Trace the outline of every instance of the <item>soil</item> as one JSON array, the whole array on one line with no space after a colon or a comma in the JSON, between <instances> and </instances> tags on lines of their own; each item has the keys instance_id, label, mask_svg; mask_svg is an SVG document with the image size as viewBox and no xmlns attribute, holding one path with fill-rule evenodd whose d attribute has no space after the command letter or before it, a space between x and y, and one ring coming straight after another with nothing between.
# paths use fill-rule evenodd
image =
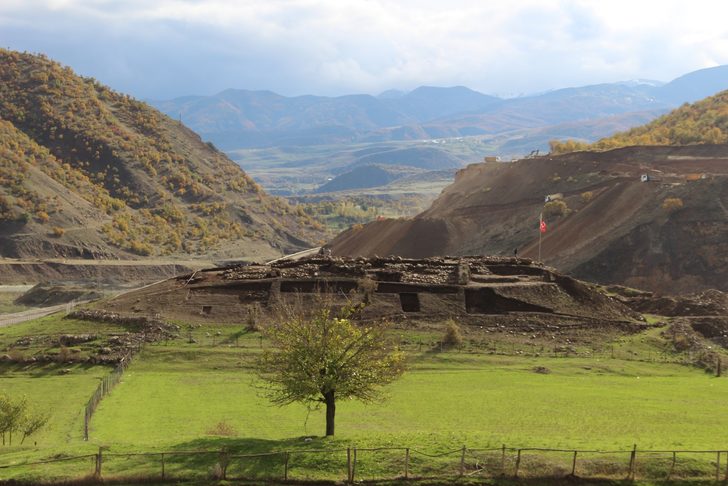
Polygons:
<instances>
[{"instance_id":1,"label":"soil","mask_svg":"<svg viewBox=\"0 0 728 486\"><path fill-rule=\"evenodd\" d=\"M631 147L604 152L584 152L519 160L511 163L484 163L472 165L458 172L454 183L446 188L429 209L412 219L382 220L342 233L329 244L334 255L351 256L396 255L417 258L449 254L513 255L515 248L520 256L538 259L540 255L544 263L583 279L609 284L622 284L664 293L694 292L712 288L728 290L728 145L701 145L681 147ZM563 215L544 213L544 199L549 194L559 194L567 208ZM679 199L683 205L672 209L662 208L667 198ZM546 233L539 234L539 216L543 212L547 227ZM649 175L649 182L640 182L643 174Z\"/></svg>"},{"instance_id":2,"label":"soil","mask_svg":"<svg viewBox=\"0 0 728 486\"><path fill-rule=\"evenodd\" d=\"M116 260L24 260L0 259L0 285L19 285L34 284L42 282L91 282L97 284L112 285L132 282L147 283L158 281L163 278L186 273L209 264L209 262L197 261L168 262L151 260L146 261Z\"/></svg>"}]
</instances>

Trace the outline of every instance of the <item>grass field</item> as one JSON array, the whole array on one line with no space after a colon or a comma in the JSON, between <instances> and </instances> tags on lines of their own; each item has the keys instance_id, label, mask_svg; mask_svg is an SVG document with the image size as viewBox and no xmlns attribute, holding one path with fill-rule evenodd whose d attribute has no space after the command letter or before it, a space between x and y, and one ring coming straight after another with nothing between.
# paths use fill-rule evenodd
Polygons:
<instances>
[{"instance_id":1,"label":"grass field","mask_svg":"<svg viewBox=\"0 0 728 486\"><path fill-rule=\"evenodd\" d=\"M108 456L105 470L110 474L158 474L159 457L125 456L130 453L228 449L232 453L252 453L287 450L405 447L430 455L453 452L437 460L413 453L411 470L423 473L443 470L456 474L460 448L540 447L572 449L630 450L635 443L639 449L726 449L728 443L720 432L728 426L725 405L728 401L728 381L687 365L650 360L667 356L668 348L657 327L639 335L609 337L607 347L617 351L614 359L603 353L591 357L505 356L470 347L441 351L431 344L437 339L437 330L399 331L409 355L409 372L387 389L388 400L378 403L340 402L337 406L337 438L323 440L323 412L298 405L275 407L268 402L251 366L264 343L257 334L226 325L183 328L180 338L144 348L110 396L104 399L93 417L89 443L82 442L83 406L108 367L69 365L0 365L0 391L14 395L26 395L31 402L54 412L50 426L26 445L0 448L0 465L68 454L87 454L103 446ZM53 317L0 330L0 346L6 346L19 336L52 334L56 332L118 332L112 326L66 321ZM345 478L345 457L339 452L296 456L290 471L296 477ZM403 451L360 452L358 467L362 477L392 477L402 472ZM167 456L167 474L208 475L218 457ZM63 463L50 469L37 467L0 470L0 478L72 474L93 469L85 458L81 464ZM232 463L231 471L260 477L282 470L282 457ZM684 470L710 471L712 456L685 457ZM499 452L468 456L468 464L499 465ZM570 454L555 454L559 475L570 465ZM524 456L523 471L539 471L542 465ZM604 467L594 458L585 458L581 468ZM666 471L665 457L659 456L649 465ZM498 344L503 350L518 343L511 342ZM508 467L513 468L513 452L508 453ZM625 454L613 458L626 465Z\"/></svg>"}]
</instances>

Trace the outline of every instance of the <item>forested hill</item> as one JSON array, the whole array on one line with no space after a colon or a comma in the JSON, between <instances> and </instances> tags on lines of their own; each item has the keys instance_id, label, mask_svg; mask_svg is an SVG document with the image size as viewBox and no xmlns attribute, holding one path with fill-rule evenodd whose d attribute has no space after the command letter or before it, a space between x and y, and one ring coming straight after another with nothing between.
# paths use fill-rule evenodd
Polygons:
<instances>
[{"instance_id":1,"label":"forested hill","mask_svg":"<svg viewBox=\"0 0 728 486\"><path fill-rule=\"evenodd\" d=\"M590 145L572 141L558 142L551 142L552 152L561 153L577 150L605 150L627 146L711 144L719 144L728 143L728 90L691 104L686 104L644 125L614 135L600 140Z\"/></svg>"},{"instance_id":2,"label":"forested hill","mask_svg":"<svg viewBox=\"0 0 728 486\"><path fill-rule=\"evenodd\" d=\"M84 78L46 57L0 49L0 257L46 256L127 257L132 255L197 254L201 253L234 256L268 256L299 248L320 237L317 223L282 200L268 196L242 169L211 145L203 143L197 134L142 102L111 90L92 79Z\"/></svg>"}]
</instances>

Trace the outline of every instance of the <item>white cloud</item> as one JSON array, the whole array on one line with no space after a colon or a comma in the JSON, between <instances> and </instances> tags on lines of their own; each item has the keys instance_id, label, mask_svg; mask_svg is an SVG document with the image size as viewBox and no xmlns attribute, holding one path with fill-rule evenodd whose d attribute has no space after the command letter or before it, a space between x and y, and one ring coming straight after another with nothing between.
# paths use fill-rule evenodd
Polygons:
<instances>
[{"instance_id":1,"label":"white cloud","mask_svg":"<svg viewBox=\"0 0 728 486\"><path fill-rule=\"evenodd\" d=\"M453 0L446 2L430 0L207 0L3 0L0 5L0 46L45 52L122 90L128 90L140 96L163 97L195 92L208 93L230 87L258 89L270 88L288 94L312 93L335 94L356 91L377 92L391 87L408 89L421 84L451 85L462 84L487 92L523 92L638 77L667 80L694 69L728 63L728 3L714 0L629 0L523 0L508 2Z\"/></svg>"}]
</instances>

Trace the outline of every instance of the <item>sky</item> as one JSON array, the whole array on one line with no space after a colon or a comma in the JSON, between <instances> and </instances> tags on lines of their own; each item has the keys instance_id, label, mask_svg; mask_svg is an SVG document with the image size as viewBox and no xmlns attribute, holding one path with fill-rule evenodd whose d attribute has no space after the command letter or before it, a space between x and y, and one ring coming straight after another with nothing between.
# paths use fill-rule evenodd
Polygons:
<instances>
[{"instance_id":1,"label":"sky","mask_svg":"<svg viewBox=\"0 0 728 486\"><path fill-rule=\"evenodd\" d=\"M0 0L0 47L42 53L117 90L139 98L161 100L187 95L210 95L229 88L275 91L288 96L307 94L334 96L352 93L377 94L387 89L410 90L420 86L466 86L484 93L505 96L535 93L565 87L635 79L669 80L691 71L728 63L728 3L724 0L217 0Z\"/></svg>"}]
</instances>

